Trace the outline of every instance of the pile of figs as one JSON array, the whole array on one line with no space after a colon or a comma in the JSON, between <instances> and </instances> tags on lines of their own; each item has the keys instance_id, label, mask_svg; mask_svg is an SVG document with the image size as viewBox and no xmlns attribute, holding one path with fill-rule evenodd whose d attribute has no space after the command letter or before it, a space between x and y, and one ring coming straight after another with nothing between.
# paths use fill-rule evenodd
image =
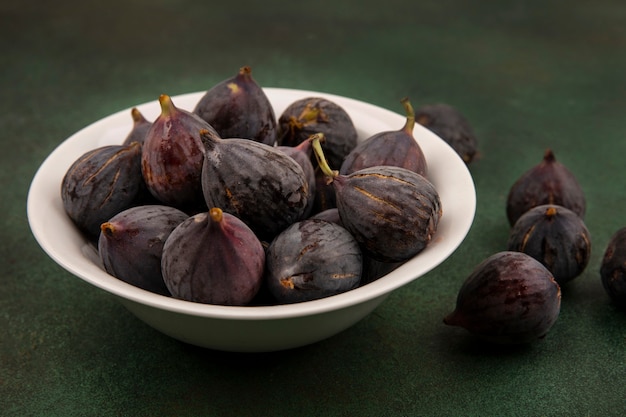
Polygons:
<instances>
[{"instance_id":1,"label":"pile of figs","mask_svg":"<svg viewBox=\"0 0 626 417\"><path fill-rule=\"evenodd\" d=\"M159 97L161 114L150 122L136 108L131 111L133 127L118 145L108 145L89 151L75 161L64 176L61 187L62 204L71 220L97 248L104 269L115 277L148 291L192 302L236 306L281 304L308 301L338 294L369 283L421 252L432 240L443 212L438 192L428 178L426 158L412 134L416 116L407 98L402 101L407 115L405 124L396 131L381 132L357 145L357 128L346 111L335 102L317 96L296 100L278 116L248 67L242 67L237 74L208 89L193 110L180 109L167 94Z\"/></svg>"}]
</instances>

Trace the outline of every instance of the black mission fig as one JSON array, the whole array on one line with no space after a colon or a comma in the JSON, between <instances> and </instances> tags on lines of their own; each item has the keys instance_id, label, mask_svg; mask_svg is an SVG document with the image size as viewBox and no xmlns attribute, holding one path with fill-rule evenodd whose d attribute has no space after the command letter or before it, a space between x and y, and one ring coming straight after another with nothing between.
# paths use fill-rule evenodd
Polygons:
<instances>
[{"instance_id":1,"label":"black mission fig","mask_svg":"<svg viewBox=\"0 0 626 417\"><path fill-rule=\"evenodd\" d=\"M362 254L358 243L350 233L342 227L334 223L318 219L308 219L293 224L277 236L268 248L267 255L267 282L269 290L277 302L284 304L314 300L342 293L355 288L359 285L362 272Z\"/></svg>"},{"instance_id":2,"label":"black mission fig","mask_svg":"<svg viewBox=\"0 0 626 417\"><path fill-rule=\"evenodd\" d=\"M442 212L440 197L434 185L421 175L407 169L393 166L380 166L362 169L349 175L342 175L330 169L316 138L313 142L315 152L320 166L332 183L336 193L337 206L341 220L345 228L353 234L367 254L377 260L387 262L402 262L421 252L431 241L436 231Z\"/></svg>"},{"instance_id":3,"label":"black mission fig","mask_svg":"<svg viewBox=\"0 0 626 417\"><path fill-rule=\"evenodd\" d=\"M194 108L193 112L214 127L221 137L228 138L245 138L273 146L276 140L277 122L273 108L266 94L252 76L252 69L248 66L242 66L236 75L220 82L207 91Z\"/></svg>"},{"instance_id":4,"label":"black mission fig","mask_svg":"<svg viewBox=\"0 0 626 417\"><path fill-rule=\"evenodd\" d=\"M143 205L130 208L119 213L106 222L102 224L98 244L98 253L106 271L121 280L143 289L163 295L170 295L163 280L161 269L161 260L162 252L165 241L171 232L189 216L185 213L173 207L158 205Z\"/></svg>"},{"instance_id":5,"label":"black mission fig","mask_svg":"<svg viewBox=\"0 0 626 417\"><path fill-rule=\"evenodd\" d=\"M250 303L259 291L262 285L265 261L265 250L250 228L236 217L214 207L207 212L199 213L188 218L175 228L166 240L162 255L162 270L164 282L174 298L193 302L220 305L242 306Z\"/></svg>"},{"instance_id":6,"label":"black mission fig","mask_svg":"<svg viewBox=\"0 0 626 417\"><path fill-rule=\"evenodd\" d=\"M480 338L490 342L502 344L514 344L529 343L542 338L549 332L559 316L561 301L560 287L551 274L541 263L530 256L520 252L504 251L490 256L477 265L461 286L457 297L455 309L444 318L444 324L461 327Z\"/></svg>"},{"instance_id":7,"label":"black mission fig","mask_svg":"<svg viewBox=\"0 0 626 417\"><path fill-rule=\"evenodd\" d=\"M133 125L130 131L124 140L123 144L127 145L133 142L137 142L143 144L145 140L147 133L152 125L152 122L148 121L140 111L135 107L131 109L131 116L133 121Z\"/></svg>"},{"instance_id":8,"label":"black mission fig","mask_svg":"<svg viewBox=\"0 0 626 417\"><path fill-rule=\"evenodd\" d=\"M601 263L600 272L600 276L603 287L610 298L615 305L626 310L626 226L616 231L611 237L605 250Z\"/></svg>"}]
</instances>

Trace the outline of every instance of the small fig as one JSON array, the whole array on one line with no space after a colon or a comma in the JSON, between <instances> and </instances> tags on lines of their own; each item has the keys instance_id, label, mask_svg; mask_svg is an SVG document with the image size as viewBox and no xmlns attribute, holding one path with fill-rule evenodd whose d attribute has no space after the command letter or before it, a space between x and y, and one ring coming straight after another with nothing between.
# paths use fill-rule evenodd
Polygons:
<instances>
[{"instance_id":1,"label":"small fig","mask_svg":"<svg viewBox=\"0 0 626 417\"><path fill-rule=\"evenodd\" d=\"M220 305L247 305L254 299L262 284L265 259L265 252L261 243L250 229L238 218L217 208L212 208L207 212L199 213L190 217L177 226L167 239L163 248L162 261L163 280L174 298L195 302Z\"/></svg>"},{"instance_id":2,"label":"small fig","mask_svg":"<svg viewBox=\"0 0 626 417\"><path fill-rule=\"evenodd\" d=\"M194 114L176 107L168 95L160 95L159 100L161 108L161 113L150 128L145 139L142 152L142 171L147 187L158 201L185 211L197 212L206 210L202 193L201 180L202 165L204 160L204 146L201 141L199 132L203 130L212 135L218 137L217 132L206 122Z\"/></svg>"},{"instance_id":3,"label":"small fig","mask_svg":"<svg viewBox=\"0 0 626 417\"><path fill-rule=\"evenodd\" d=\"M302 219L308 206L309 194L308 182L302 168L294 159L272 146L246 139L231 138L227 139L216 138L208 132L202 131L201 136L206 148L202 174L202 184L205 200L208 207L219 207L224 211L237 216L253 230L260 239L270 241L281 231L293 223Z\"/></svg>"},{"instance_id":4,"label":"small fig","mask_svg":"<svg viewBox=\"0 0 626 417\"><path fill-rule=\"evenodd\" d=\"M507 197L506 212L510 225L514 224L521 215L533 207L545 204L554 204L562 206L571 210L582 218L584 218L586 203L583 191L575 176L564 165L557 161L552 150L548 149L545 153L542 161L524 173L512 186Z\"/></svg>"},{"instance_id":5,"label":"small fig","mask_svg":"<svg viewBox=\"0 0 626 417\"><path fill-rule=\"evenodd\" d=\"M450 105L442 103L423 105L415 111L415 116L416 122L430 130L446 142L453 148L466 164L471 163L475 158L477 154L478 141L470 124L463 114L456 108Z\"/></svg>"},{"instance_id":6,"label":"small fig","mask_svg":"<svg viewBox=\"0 0 626 417\"><path fill-rule=\"evenodd\" d=\"M529 210L520 217L511 229L507 246L508 250L526 253L543 264L553 275L558 284L562 285L580 275L584 270L589 262L591 251L591 241L589 232L582 219L572 211L561 206L548 204L535 207Z\"/></svg>"},{"instance_id":7,"label":"small fig","mask_svg":"<svg viewBox=\"0 0 626 417\"><path fill-rule=\"evenodd\" d=\"M410 170L427 177L427 163L423 152L413 135L415 120L414 110L408 98L403 98L401 102L405 108L406 116L406 121L402 129L395 131L387 131L378 133L357 144L355 148L347 155L340 168L341 174L347 175L364 168L383 165L397 166Z\"/></svg>"},{"instance_id":8,"label":"small fig","mask_svg":"<svg viewBox=\"0 0 626 417\"><path fill-rule=\"evenodd\" d=\"M274 146L276 140L277 122L273 108L266 94L252 76L252 69L248 66L243 66L236 75L220 82L207 91L197 104L193 112L214 127L222 138L244 138Z\"/></svg>"},{"instance_id":9,"label":"small fig","mask_svg":"<svg viewBox=\"0 0 626 417\"><path fill-rule=\"evenodd\" d=\"M267 257L267 280L269 291L279 303L291 303L314 300L334 295L356 288L360 282L362 270L362 256L358 243L349 232L337 224L317 219L308 219L293 224L277 236L268 248Z\"/></svg>"},{"instance_id":10,"label":"small fig","mask_svg":"<svg viewBox=\"0 0 626 417\"><path fill-rule=\"evenodd\" d=\"M349 175L343 175L330 169L317 139L312 142L320 166L334 186L339 214L344 227L353 234L367 254L380 261L389 262L401 262L407 260L422 251L428 245L435 233L442 213L441 202L437 191L431 182L421 175L407 169L393 166L380 166L362 169Z\"/></svg>"},{"instance_id":11,"label":"small fig","mask_svg":"<svg viewBox=\"0 0 626 417\"><path fill-rule=\"evenodd\" d=\"M494 254L483 261L471 272L458 293L455 310L444 318L444 324L463 327L471 333L487 341L503 344L511 344L528 343L545 336L556 321L560 312L561 294L560 288L550 272L539 262L530 256L520 252L505 251Z\"/></svg>"},{"instance_id":12,"label":"small fig","mask_svg":"<svg viewBox=\"0 0 626 417\"><path fill-rule=\"evenodd\" d=\"M353 122L348 113L336 103L328 99L317 97L307 97L298 100L289 105L278 118L278 131L277 144L283 146L296 146L300 143L307 140L312 134L323 133L325 139L323 147L327 159L332 166L340 167L344 159L357 143L357 132Z\"/></svg>"},{"instance_id":13,"label":"small fig","mask_svg":"<svg viewBox=\"0 0 626 417\"><path fill-rule=\"evenodd\" d=\"M618 230L611 236L603 257L601 264L600 273L601 281L605 290L611 299L618 307L626 309L626 227Z\"/></svg>"},{"instance_id":14,"label":"small fig","mask_svg":"<svg viewBox=\"0 0 626 417\"><path fill-rule=\"evenodd\" d=\"M161 271L161 259L163 247L166 239L173 230L188 217L184 212L172 207L160 205L145 205L130 208L119 213L109 220L101 225L101 231L98 243L98 250L100 258L106 271L119 279L143 289L164 295L170 295L164 283Z\"/></svg>"},{"instance_id":15,"label":"small fig","mask_svg":"<svg viewBox=\"0 0 626 417\"><path fill-rule=\"evenodd\" d=\"M100 233L100 225L121 211L133 206L142 197L142 193L145 189L141 173L141 145L136 142L129 145L113 145L103 146L87 152L77 159L70 167L62 180L61 189L61 195L64 209L76 226L92 240L97 240Z\"/></svg>"},{"instance_id":16,"label":"small fig","mask_svg":"<svg viewBox=\"0 0 626 417\"><path fill-rule=\"evenodd\" d=\"M145 140L147 133L152 125L152 122L148 121L143 115L137 108L131 108L131 116L133 121L133 125L131 130L128 134L123 143L124 145L128 145L133 142L137 142L143 144Z\"/></svg>"}]
</instances>

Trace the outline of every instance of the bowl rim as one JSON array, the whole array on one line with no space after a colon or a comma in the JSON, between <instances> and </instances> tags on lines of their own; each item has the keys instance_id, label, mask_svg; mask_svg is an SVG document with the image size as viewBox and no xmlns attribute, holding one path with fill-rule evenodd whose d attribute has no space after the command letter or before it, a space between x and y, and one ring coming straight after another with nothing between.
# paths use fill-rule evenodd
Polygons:
<instances>
[{"instance_id":1,"label":"bowl rim","mask_svg":"<svg viewBox=\"0 0 626 417\"><path fill-rule=\"evenodd\" d=\"M60 203L43 197L54 183L49 171L60 155L69 151L74 143L89 129L94 129L109 122L114 118L127 117L132 107L144 112L155 106L155 101L150 101L118 111L90 124L62 141L44 160L36 172L29 188L27 199L27 217L32 234L44 252L65 270L89 283L118 297L154 308L182 314L215 319L248 320L284 319L325 313L346 308L384 296L429 272L447 259L465 239L473 223L476 210L476 192L472 177L466 164L448 144L429 130L416 123L414 135L421 138L420 146L427 140L449 165L445 169L455 175L455 192L462 193L465 217L455 219L454 239L443 247L430 244L421 254L405 263L389 274L372 282L349 291L322 299L290 304L262 306L222 306L190 302L160 295L135 287L111 276L93 262L94 268L83 268L55 246L54 241L45 232L43 228L45 221L42 216L45 209L41 204ZM280 97L288 103L304 97L322 97L336 102L349 113L358 111L374 115L399 129L404 124L406 117L386 109L359 100L325 92L284 88L263 87L271 102L273 97ZM172 96L174 103L196 101L206 92L193 92ZM432 262L425 266L419 264L420 255L432 250L437 250L436 262ZM442 221L446 219L446 207L443 203L443 213ZM428 153L425 157L431 169ZM86 241L83 250L89 250ZM276 109L276 117L281 112ZM57 189L61 189L59 180Z\"/></svg>"}]
</instances>

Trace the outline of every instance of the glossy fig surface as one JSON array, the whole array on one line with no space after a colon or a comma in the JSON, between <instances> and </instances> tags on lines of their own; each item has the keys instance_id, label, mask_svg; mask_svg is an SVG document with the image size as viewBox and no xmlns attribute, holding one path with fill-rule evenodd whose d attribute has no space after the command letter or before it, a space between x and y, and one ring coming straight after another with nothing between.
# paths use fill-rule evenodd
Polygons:
<instances>
[{"instance_id":1,"label":"glossy fig surface","mask_svg":"<svg viewBox=\"0 0 626 417\"><path fill-rule=\"evenodd\" d=\"M283 152L294 160L300 165L307 180L309 196L306 209L303 215L304 218L308 217L313 211L317 185L316 182L316 176L314 167L311 161L312 153L311 143L307 140L294 147L286 146L277 146L276 149Z\"/></svg>"},{"instance_id":2,"label":"glossy fig surface","mask_svg":"<svg viewBox=\"0 0 626 417\"><path fill-rule=\"evenodd\" d=\"M217 207L240 218L255 232L260 239L270 241L281 231L293 223L302 219L308 206L309 194L308 182L301 166L292 158L274 147L246 139L231 138L227 139L219 139L203 131L202 136L206 149L206 153L202 173L202 183L205 200L208 207Z\"/></svg>"},{"instance_id":3,"label":"glossy fig surface","mask_svg":"<svg viewBox=\"0 0 626 417\"><path fill-rule=\"evenodd\" d=\"M555 205L542 205L533 208L522 215L511 229L507 245L508 250L526 253L543 264L553 275L558 284L562 285L580 275L588 264L591 253L591 240L589 232L582 219L572 211L561 206Z\"/></svg>"},{"instance_id":4,"label":"glossy fig surface","mask_svg":"<svg viewBox=\"0 0 626 417\"><path fill-rule=\"evenodd\" d=\"M621 308L626 309L626 226L616 231L611 237L605 251L601 262L600 273L601 281L606 292L614 303Z\"/></svg>"},{"instance_id":5,"label":"glossy fig surface","mask_svg":"<svg viewBox=\"0 0 626 417\"><path fill-rule=\"evenodd\" d=\"M467 164L471 163L475 158L478 152L478 141L473 129L466 117L456 108L448 104L442 103L436 103L421 106L415 112L415 116L416 122L430 130L449 144L463 160Z\"/></svg>"},{"instance_id":6,"label":"glossy fig surface","mask_svg":"<svg viewBox=\"0 0 626 417\"><path fill-rule=\"evenodd\" d=\"M291 303L314 300L334 295L356 288L360 282L362 270L362 255L358 243L349 232L337 224L318 219L309 219L295 223L278 235L267 250L267 281L270 292L279 303Z\"/></svg>"},{"instance_id":7,"label":"glossy fig surface","mask_svg":"<svg viewBox=\"0 0 626 417\"><path fill-rule=\"evenodd\" d=\"M505 344L528 343L544 337L556 321L560 312L561 296L560 288L550 272L539 262L530 256L520 252L504 251L490 256L477 265L462 285L457 296L455 309L443 319L445 324L462 327L479 337L490 342Z\"/></svg>"},{"instance_id":8,"label":"glossy fig surface","mask_svg":"<svg viewBox=\"0 0 626 417\"><path fill-rule=\"evenodd\" d=\"M442 209L440 197L434 185L423 176L407 169L393 166L378 166L359 170L349 175L342 175L330 169L318 142L314 141L314 147L320 165L334 186L339 214L344 227L354 235L367 254L380 261L391 262L402 262L421 252L430 242L436 232L439 221L442 215Z\"/></svg>"},{"instance_id":9,"label":"glossy fig surface","mask_svg":"<svg viewBox=\"0 0 626 417\"><path fill-rule=\"evenodd\" d=\"M397 166L410 170L427 177L427 165L425 155L413 135L415 124L415 114L409 99L404 97L401 101L405 109L406 117L405 125L399 130L380 132L373 135L358 144L345 158L340 169L341 174L347 175L364 168L383 165Z\"/></svg>"},{"instance_id":10,"label":"glossy fig surface","mask_svg":"<svg viewBox=\"0 0 626 417\"><path fill-rule=\"evenodd\" d=\"M512 186L507 197L506 212L510 225L514 224L520 216L533 207L545 204L554 204L562 206L571 210L584 219L586 202L583 190L573 173L563 164L557 161L552 149L547 149L542 161L521 175Z\"/></svg>"},{"instance_id":11,"label":"glossy fig surface","mask_svg":"<svg viewBox=\"0 0 626 417\"><path fill-rule=\"evenodd\" d=\"M161 113L155 121L148 132L143 145L142 154L142 173L148 188L157 200L166 205L170 205L185 211L197 212L206 210L202 193L201 180L202 165L204 161L204 146L200 138L200 131L203 130L214 136L219 136L212 126L189 111L177 108L168 95L160 95L159 100L161 108Z\"/></svg>"},{"instance_id":12,"label":"glossy fig surface","mask_svg":"<svg viewBox=\"0 0 626 417\"><path fill-rule=\"evenodd\" d=\"M244 138L271 145L275 144L277 129L277 120L271 103L261 87L252 76L252 69L248 66L242 66L236 75L220 82L207 91L197 104L193 112L214 127L222 138Z\"/></svg>"},{"instance_id":13,"label":"glossy fig surface","mask_svg":"<svg viewBox=\"0 0 626 417\"><path fill-rule=\"evenodd\" d=\"M164 283L161 270L161 260L162 252L165 241L171 232L189 216L185 213L173 207L158 205L145 205L130 208L119 213L108 221L102 224L98 244L98 253L106 271L119 279L143 289L164 295L170 294Z\"/></svg>"},{"instance_id":14,"label":"glossy fig surface","mask_svg":"<svg viewBox=\"0 0 626 417\"><path fill-rule=\"evenodd\" d=\"M61 196L65 211L78 228L91 239L97 240L100 233L100 225L121 211L133 206L145 190L141 170L141 145L135 142L129 145L111 145L100 147L85 153L72 164L64 176L61 186Z\"/></svg>"},{"instance_id":15,"label":"glossy fig surface","mask_svg":"<svg viewBox=\"0 0 626 417\"><path fill-rule=\"evenodd\" d=\"M247 305L254 299L262 284L265 260L265 250L250 228L236 217L217 208L212 208L207 212L199 213L185 220L170 234L165 243L162 256L162 270L165 283L174 298L195 302L220 305Z\"/></svg>"},{"instance_id":16,"label":"glossy fig surface","mask_svg":"<svg viewBox=\"0 0 626 417\"><path fill-rule=\"evenodd\" d=\"M296 146L300 143L307 140L312 134L322 133L325 139L323 146L326 157L332 167L340 167L344 159L357 143L357 132L351 117L343 108L333 101L319 97L307 97L294 101L283 111L278 120L278 131L277 144L283 146Z\"/></svg>"}]
</instances>

